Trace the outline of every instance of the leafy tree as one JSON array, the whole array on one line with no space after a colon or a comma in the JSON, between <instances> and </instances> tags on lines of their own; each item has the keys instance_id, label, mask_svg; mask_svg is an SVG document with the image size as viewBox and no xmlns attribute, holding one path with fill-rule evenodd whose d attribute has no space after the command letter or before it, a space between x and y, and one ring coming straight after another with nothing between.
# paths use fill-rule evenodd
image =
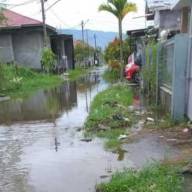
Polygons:
<instances>
[{"instance_id":1,"label":"leafy tree","mask_svg":"<svg viewBox=\"0 0 192 192\"><path fill-rule=\"evenodd\" d=\"M124 18L128 13L137 11L137 9L136 4L132 3L128 3L127 0L108 0L108 2L99 6L99 11L106 11L114 15L118 20L119 35L120 43L120 53L121 71L121 81L123 78L123 46L122 29L122 22Z\"/></svg>"},{"instance_id":2,"label":"leafy tree","mask_svg":"<svg viewBox=\"0 0 192 192\"><path fill-rule=\"evenodd\" d=\"M104 56L105 60L109 65L111 62L112 61L117 61L119 59L120 53L120 40L116 38L111 42L110 42L105 51L105 55ZM123 58L124 62L127 62L129 55L133 52L132 48L130 44L130 39L128 38L123 41Z\"/></svg>"},{"instance_id":3,"label":"leafy tree","mask_svg":"<svg viewBox=\"0 0 192 192\"><path fill-rule=\"evenodd\" d=\"M76 62L80 64L83 63L84 63L85 59L88 59L91 55L93 58L94 52L94 48L87 44L82 42L83 41L77 41L75 44L74 48L75 58Z\"/></svg>"}]
</instances>

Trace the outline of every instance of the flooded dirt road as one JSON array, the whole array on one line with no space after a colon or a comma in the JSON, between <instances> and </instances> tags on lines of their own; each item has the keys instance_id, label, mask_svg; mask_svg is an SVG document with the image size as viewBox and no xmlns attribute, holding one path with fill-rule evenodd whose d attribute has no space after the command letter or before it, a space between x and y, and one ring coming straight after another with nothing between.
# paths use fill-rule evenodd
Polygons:
<instances>
[{"instance_id":1,"label":"flooded dirt road","mask_svg":"<svg viewBox=\"0 0 192 192\"><path fill-rule=\"evenodd\" d=\"M90 142L82 142L82 127L87 116L91 101L97 93L107 88L109 86L100 76L104 68L100 68L95 70L87 76L75 82L67 82L56 88L49 90L40 90L27 98L8 101L0 103L0 192L95 192L95 184L108 179L112 172L128 167L139 167L145 164L149 161L163 159L169 156L173 156L177 154L177 150L161 141L158 135L145 135L139 140L123 146L125 150L117 152L117 154L103 150L103 141L97 138Z\"/></svg>"}]
</instances>

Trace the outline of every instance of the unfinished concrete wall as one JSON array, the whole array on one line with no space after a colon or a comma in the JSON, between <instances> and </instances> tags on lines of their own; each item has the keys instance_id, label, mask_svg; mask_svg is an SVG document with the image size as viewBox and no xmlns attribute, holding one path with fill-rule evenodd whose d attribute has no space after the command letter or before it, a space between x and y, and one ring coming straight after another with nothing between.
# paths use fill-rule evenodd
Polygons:
<instances>
[{"instance_id":1,"label":"unfinished concrete wall","mask_svg":"<svg viewBox=\"0 0 192 192\"><path fill-rule=\"evenodd\" d=\"M0 37L0 60L1 62L5 62L5 63L13 61L14 59L13 49L12 44L12 36L9 34L1 34Z\"/></svg>"},{"instance_id":2,"label":"unfinished concrete wall","mask_svg":"<svg viewBox=\"0 0 192 192\"><path fill-rule=\"evenodd\" d=\"M43 36L41 32L35 31L30 31L24 32L26 31L21 31L19 32L15 32L12 37L13 38L13 42L14 56L16 62L21 65L32 68L37 69L41 69L41 56L43 45Z\"/></svg>"},{"instance_id":3,"label":"unfinished concrete wall","mask_svg":"<svg viewBox=\"0 0 192 192\"><path fill-rule=\"evenodd\" d=\"M160 31L164 30L164 29L168 30L166 29L174 30L178 30L180 29L181 17L181 12L177 10L172 11L168 10L162 10L160 11L156 11L155 15L155 19L154 24L155 22L155 27L160 29Z\"/></svg>"}]
</instances>

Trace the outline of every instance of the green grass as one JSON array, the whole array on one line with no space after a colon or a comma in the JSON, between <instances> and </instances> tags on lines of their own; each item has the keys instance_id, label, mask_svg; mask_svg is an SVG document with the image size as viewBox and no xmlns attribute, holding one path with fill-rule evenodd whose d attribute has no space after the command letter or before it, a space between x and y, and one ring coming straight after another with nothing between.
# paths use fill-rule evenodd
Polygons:
<instances>
[{"instance_id":1,"label":"green grass","mask_svg":"<svg viewBox=\"0 0 192 192\"><path fill-rule=\"evenodd\" d=\"M58 76L54 75L50 75L46 74L38 73L30 69L22 67L16 67L12 65L11 66L3 65L1 63L1 76L0 91L0 95L7 95L13 97L27 96L27 95L36 90L40 88L46 88L53 87L60 84L63 80Z\"/></svg>"},{"instance_id":2,"label":"green grass","mask_svg":"<svg viewBox=\"0 0 192 192\"><path fill-rule=\"evenodd\" d=\"M88 73L90 69L81 68L77 68L75 69L67 71L69 72L69 79L72 80L76 80L81 77L87 74Z\"/></svg>"},{"instance_id":3,"label":"green grass","mask_svg":"<svg viewBox=\"0 0 192 192\"><path fill-rule=\"evenodd\" d=\"M129 124L129 122L122 120L116 120L112 117L118 115L119 115L123 117L124 118L130 118L130 114L128 112L127 108L132 102L132 93L130 89L125 85L123 85L117 84L119 85L115 85L100 93L94 98L94 100L91 105L90 112L85 124L85 127L90 130L97 130L98 125L101 124L105 126L108 126L113 129L127 127Z\"/></svg>"},{"instance_id":4,"label":"green grass","mask_svg":"<svg viewBox=\"0 0 192 192\"><path fill-rule=\"evenodd\" d=\"M85 127L87 132L97 133L95 134L100 137L106 138L106 142L105 144L106 148L114 148L119 147L120 143L121 142L117 139L121 134L125 134L126 131L127 133L127 128L132 124L131 121L132 118L130 113L128 111L128 107L132 102L132 93L130 89L126 85L118 84L119 85L115 85L100 93L96 96L91 105L89 115L85 123ZM104 127L107 129L105 130L104 130L100 127Z\"/></svg>"},{"instance_id":5,"label":"green grass","mask_svg":"<svg viewBox=\"0 0 192 192\"><path fill-rule=\"evenodd\" d=\"M106 139L105 146L106 149L116 149L120 148L121 144L121 141L117 138L121 135L126 133L126 130L124 129L113 129L111 130L103 131L99 131L97 134L98 137Z\"/></svg>"},{"instance_id":6,"label":"green grass","mask_svg":"<svg viewBox=\"0 0 192 192\"><path fill-rule=\"evenodd\" d=\"M104 72L103 76L104 80L105 80L109 82L115 82L119 80L120 78L120 70L112 70L108 69Z\"/></svg>"},{"instance_id":7,"label":"green grass","mask_svg":"<svg viewBox=\"0 0 192 192\"><path fill-rule=\"evenodd\" d=\"M183 179L181 175L178 174L178 169L173 166L167 165L153 164L153 165L146 167L139 171L130 170L126 170L122 172L119 172L113 175L111 181L108 183L104 183L97 186L97 192L181 192L182 190Z\"/></svg>"}]
</instances>

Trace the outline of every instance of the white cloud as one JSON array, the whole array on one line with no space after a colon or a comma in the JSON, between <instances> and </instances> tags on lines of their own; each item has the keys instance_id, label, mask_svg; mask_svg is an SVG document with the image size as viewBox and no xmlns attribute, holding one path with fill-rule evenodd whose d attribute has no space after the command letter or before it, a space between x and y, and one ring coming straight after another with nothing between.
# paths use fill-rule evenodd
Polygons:
<instances>
[{"instance_id":1,"label":"white cloud","mask_svg":"<svg viewBox=\"0 0 192 192\"><path fill-rule=\"evenodd\" d=\"M116 18L112 15L106 12L98 12L98 8L100 4L105 2L108 0L62 0L57 3L54 7L47 11L47 23L55 27L70 28L80 28L81 20L88 20L90 21L86 24L86 28L98 30L109 31L117 31L117 22ZM145 26L145 20L143 16L143 18L133 19L133 17L140 16L144 15L145 8L145 4L144 0L133 0L137 5L138 9L138 13L132 13L125 17L123 28L124 30L142 28ZM41 8L40 4L40 0L30 0L34 2L26 5L11 8L13 10L25 15L36 19L41 20L41 14L40 10ZM28 0L8 0L8 3L15 4L22 2L26 2ZM48 0L45 7L48 7L57 0Z\"/></svg>"}]
</instances>

